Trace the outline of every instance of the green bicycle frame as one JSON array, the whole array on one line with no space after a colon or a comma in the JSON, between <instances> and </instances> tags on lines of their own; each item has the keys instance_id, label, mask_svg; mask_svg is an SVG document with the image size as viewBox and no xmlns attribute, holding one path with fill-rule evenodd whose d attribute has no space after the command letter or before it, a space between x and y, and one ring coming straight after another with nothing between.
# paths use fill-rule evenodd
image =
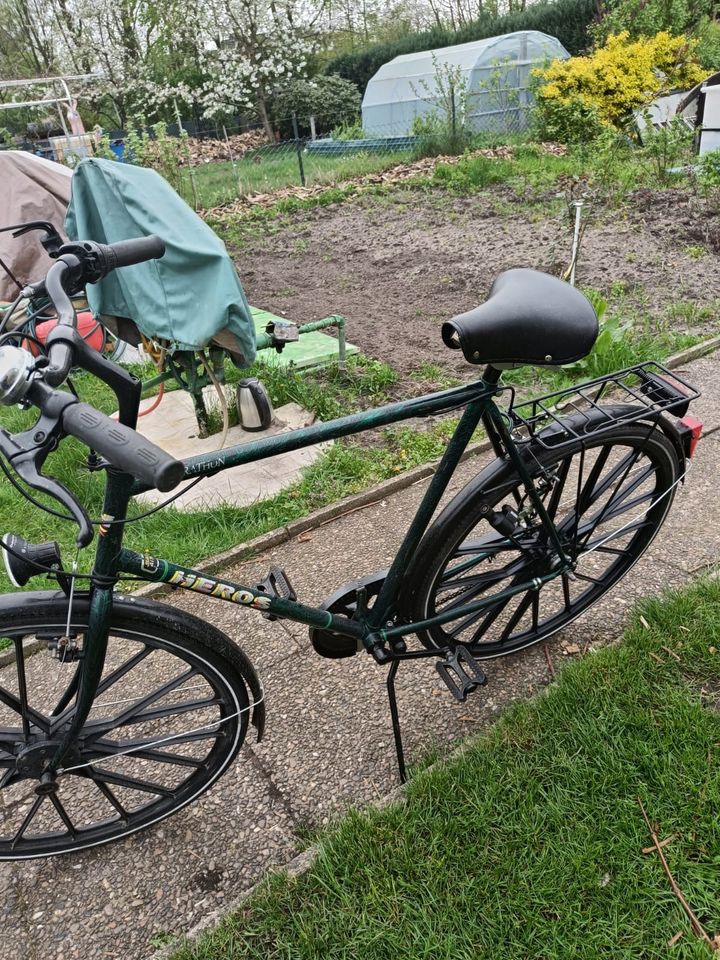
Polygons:
<instances>
[{"instance_id":1,"label":"green bicycle frame","mask_svg":"<svg viewBox=\"0 0 720 960\"><path fill-rule=\"evenodd\" d=\"M229 468L408 419L465 408L461 418L387 574L372 610L352 620L320 608L308 607L296 601L269 595L256 587L235 583L146 554L140 555L121 546L127 509L132 496L149 488L117 470L108 469L104 503L104 523L100 526L92 579L89 622L76 679L78 696L74 718L48 768L51 772L60 766L62 757L88 717L101 678L107 648L113 591L118 575L125 573L143 580L184 588L351 638L371 652L390 638L397 638L468 615L512 595L536 588L567 571L571 566L523 460L508 431L505 416L495 403L500 372L489 366L481 381L371 410L184 460L186 479L209 476ZM475 431L482 421L496 454L508 457L526 486L531 501L562 561L552 572L529 583L520 584L422 622L389 626L396 611L404 574Z\"/></svg>"}]
</instances>

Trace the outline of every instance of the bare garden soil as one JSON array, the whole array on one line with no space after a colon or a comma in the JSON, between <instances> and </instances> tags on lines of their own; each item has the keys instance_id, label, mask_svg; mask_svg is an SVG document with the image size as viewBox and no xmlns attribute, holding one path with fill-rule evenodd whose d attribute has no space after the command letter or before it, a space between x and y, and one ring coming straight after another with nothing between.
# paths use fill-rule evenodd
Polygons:
<instances>
[{"instance_id":1,"label":"bare garden soil","mask_svg":"<svg viewBox=\"0 0 720 960\"><path fill-rule=\"evenodd\" d=\"M272 232L249 238L235 257L250 302L302 323L337 312L348 319L348 337L364 354L390 364L400 373L400 381L416 392L420 367L432 363L454 378L469 379L474 373L459 353L446 350L439 334L442 321L481 302L499 271L523 265L560 275L571 256L572 227L561 193L527 200L504 184L470 197L455 198L439 190L404 189L387 196L361 195L351 201L294 213ZM652 330L687 332L710 336L717 333L720 308L720 225L711 205L682 187L663 191L636 190L618 207L593 208L591 204L577 271L578 286L600 289L609 301L609 312L619 312ZM691 304L703 312L689 323L684 315L671 315L676 304Z\"/></svg>"}]
</instances>

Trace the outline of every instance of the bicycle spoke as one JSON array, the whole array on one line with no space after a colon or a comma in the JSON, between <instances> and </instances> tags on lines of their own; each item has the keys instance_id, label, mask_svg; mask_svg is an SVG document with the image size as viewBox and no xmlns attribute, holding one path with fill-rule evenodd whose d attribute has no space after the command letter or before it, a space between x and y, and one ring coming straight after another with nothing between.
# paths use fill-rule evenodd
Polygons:
<instances>
[{"instance_id":1,"label":"bicycle spoke","mask_svg":"<svg viewBox=\"0 0 720 960\"><path fill-rule=\"evenodd\" d=\"M93 782L94 784L123 820L127 823L129 816L128 812L112 791L108 785L101 780L97 779L92 768L88 768L82 775Z\"/></svg>"},{"instance_id":2,"label":"bicycle spoke","mask_svg":"<svg viewBox=\"0 0 720 960\"><path fill-rule=\"evenodd\" d=\"M647 470L641 473L628 485L620 490L616 490L595 518L589 519L587 523L582 525L584 533L588 525L590 528L586 535L587 539L599 525L638 507L647 501L651 501L656 497L655 489L642 493L630 500L628 498L647 478L649 474Z\"/></svg>"},{"instance_id":3,"label":"bicycle spoke","mask_svg":"<svg viewBox=\"0 0 720 960\"><path fill-rule=\"evenodd\" d=\"M566 458L562 463L554 486L546 508L547 513L550 519L554 520L565 486L569 472L571 463L571 458Z\"/></svg>"},{"instance_id":4,"label":"bicycle spoke","mask_svg":"<svg viewBox=\"0 0 720 960\"><path fill-rule=\"evenodd\" d=\"M605 553L611 554L620 557L629 555L630 551L628 548L623 549L612 547L605 545L601 545L594 548L595 551Z\"/></svg>"},{"instance_id":5,"label":"bicycle spoke","mask_svg":"<svg viewBox=\"0 0 720 960\"><path fill-rule=\"evenodd\" d=\"M138 653L128 659L104 678L100 682L96 696L99 697L148 657L152 651L150 647L146 645Z\"/></svg>"},{"instance_id":6,"label":"bicycle spoke","mask_svg":"<svg viewBox=\"0 0 720 960\"><path fill-rule=\"evenodd\" d=\"M42 794L37 796L17 832L11 842L11 848L16 847L19 841L22 839L30 824L35 817L46 795Z\"/></svg>"},{"instance_id":7,"label":"bicycle spoke","mask_svg":"<svg viewBox=\"0 0 720 960\"><path fill-rule=\"evenodd\" d=\"M145 659L151 653L151 647L145 646L138 653L131 657L100 681L95 697L96 701L115 684L125 677ZM78 675L77 671L70 686L52 712L53 722L51 728L51 734L60 729L74 711L74 705L67 708L68 694L72 695L71 691L73 683L77 683ZM58 714L58 710L63 711Z\"/></svg>"},{"instance_id":8,"label":"bicycle spoke","mask_svg":"<svg viewBox=\"0 0 720 960\"><path fill-rule=\"evenodd\" d=\"M597 585L601 585L603 581L599 579L586 574L581 574L576 570L574 574L577 579L592 583Z\"/></svg>"},{"instance_id":9,"label":"bicycle spoke","mask_svg":"<svg viewBox=\"0 0 720 960\"><path fill-rule=\"evenodd\" d=\"M138 791L164 797L171 798L175 796L176 791L167 788L158 784L149 781L114 773L103 768L95 767L95 779L106 784L111 784Z\"/></svg>"},{"instance_id":10,"label":"bicycle spoke","mask_svg":"<svg viewBox=\"0 0 720 960\"><path fill-rule=\"evenodd\" d=\"M593 552L602 548L606 543L623 536L649 526L653 526L653 521L642 518L637 521L607 534L601 534L596 541L591 542L585 541L583 553Z\"/></svg>"},{"instance_id":11,"label":"bicycle spoke","mask_svg":"<svg viewBox=\"0 0 720 960\"><path fill-rule=\"evenodd\" d=\"M73 838L77 835L77 831L59 798L56 794L50 794L50 798L53 805L69 833Z\"/></svg>"},{"instance_id":12,"label":"bicycle spoke","mask_svg":"<svg viewBox=\"0 0 720 960\"><path fill-rule=\"evenodd\" d=\"M514 574L517 568L521 569L527 564L523 559L500 570L479 574L469 577L443 582L441 588L442 592L462 588L463 585L467 585L462 594L443 608L445 611L457 608L464 605L479 594L485 589L501 581Z\"/></svg>"},{"instance_id":13,"label":"bicycle spoke","mask_svg":"<svg viewBox=\"0 0 720 960\"><path fill-rule=\"evenodd\" d=\"M21 719L24 741L28 742L30 735L30 726L28 716L28 708L27 687L25 667L25 660L23 644L23 637L18 637L14 641L16 660L16 667L18 679L18 688L20 697L21 713Z\"/></svg>"},{"instance_id":14,"label":"bicycle spoke","mask_svg":"<svg viewBox=\"0 0 720 960\"><path fill-rule=\"evenodd\" d=\"M184 755L169 753L156 749L151 748L146 742L129 742L113 743L101 741L93 746L92 751L83 755L85 759L95 760L103 758L104 759L131 754L135 758L198 768L203 766L204 761Z\"/></svg>"},{"instance_id":15,"label":"bicycle spoke","mask_svg":"<svg viewBox=\"0 0 720 960\"><path fill-rule=\"evenodd\" d=\"M503 643L508 639L530 606L537 597L537 590L532 593L528 592L521 600L499 637L498 642Z\"/></svg>"},{"instance_id":16,"label":"bicycle spoke","mask_svg":"<svg viewBox=\"0 0 720 960\"><path fill-rule=\"evenodd\" d=\"M469 642L474 643L478 641L487 631L497 619L504 610L515 595L509 595L488 608L487 614L484 620ZM517 586L517 581L515 581L509 586Z\"/></svg>"},{"instance_id":17,"label":"bicycle spoke","mask_svg":"<svg viewBox=\"0 0 720 960\"><path fill-rule=\"evenodd\" d=\"M586 532L586 536L590 536L600 524L602 521L606 522L633 510L651 500L651 505L646 510L650 510L656 497L655 491L643 493L629 501L621 500L615 509L609 510L603 518L589 520L587 525L581 525ZM591 523L591 527L588 531L587 528Z\"/></svg>"},{"instance_id":18,"label":"bicycle spoke","mask_svg":"<svg viewBox=\"0 0 720 960\"><path fill-rule=\"evenodd\" d=\"M23 707L22 701L13 694L1 687L0 688L0 703L4 704L16 713L22 718L26 717L37 727L44 732L47 733L49 729L49 724L44 716L28 706Z\"/></svg>"},{"instance_id":19,"label":"bicycle spoke","mask_svg":"<svg viewBox=\"0 0 720 960\"><path fill-rule=\"evenodd\" d=\"M562 583L563 597L565 609L566 612L570 612L571 608L570 589L570 580L568 574L564 573L561 578Z\"/></svg>"},{"instance_id":20,"label":"bicycle spoke","mask_svg":"<svg viewBox=\"0 0 720 960\"><path fill-rule=\"evenodd\" d=\"M606 513L622 486L630 471L639 458L641 450L635 449L621 460L592 492L591 496L586 505L585 509L589 508L592 504L597 502L600 497L604 495L611 486L615 483L615 488L601 510L597 523L602 522Z\"/></svg>"}]
</instances>

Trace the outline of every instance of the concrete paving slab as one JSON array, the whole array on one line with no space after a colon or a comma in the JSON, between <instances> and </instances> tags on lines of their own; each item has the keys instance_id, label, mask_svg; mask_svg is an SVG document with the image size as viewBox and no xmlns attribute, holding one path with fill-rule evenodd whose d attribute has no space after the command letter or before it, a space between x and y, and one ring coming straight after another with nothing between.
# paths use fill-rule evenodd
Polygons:
<instances>
[{"instance_id":1,"label":"concrete paving slab","mask_svg":"<svg viewBox=\"0 0 720 960\"><path fill-rule=\"evenodd\" d=\"M259 500L268 498L300 479L303 470L314 462L330 444L323 443L297 451L281 454L258 463L244 464L206 478L176 499L173 504L180 510L201 510L223 503L238 506L247 506ZM138 428L140 433L179 459L215 451L219 448L220 434L201 439L197 435L197 426L192 399L187 392L178 390L167 394L156 411L140 419ZM288 403L276 410L273 424L266 431L248 432L238 425L229 429L224 448L256 441L264 436L272 436L310 425L316 417L295 403ZM168 495L152 490L138 496L137 500L153 505L166 499Z\"/></svg>"}]
</instances>

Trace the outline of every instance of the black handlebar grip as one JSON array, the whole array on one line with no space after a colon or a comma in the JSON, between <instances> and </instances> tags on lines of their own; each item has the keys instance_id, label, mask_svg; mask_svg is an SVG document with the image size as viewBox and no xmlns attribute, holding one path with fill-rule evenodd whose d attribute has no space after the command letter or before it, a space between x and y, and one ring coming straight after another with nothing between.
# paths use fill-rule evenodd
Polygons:
<instances>
[{"instance_id":1,"label":"black handlebar grip","mask_svg":"<svg viewBox=\"0 0 720 960\"><path fill-rule=\"evenodd\" d=\"M68 406L63 413L62 418L64 431L84 442L116 467L132 475L162 492L170 491L178 485L185 475L185 465L133 430L113 420L89 405L79 402Z\"/></svg>"},{"instance_id":2,"label":"black handlebar grip","mask_svg":"<svg viewBox=\"0 0 720 960\"><path fill-rule=\"evenodd\" d=\"M108 266L110 270L121 267L129 266L154 259L161 259L165 252L165 245L162 239L154 234L147 237L120 241L103 246L109 261Z\"/></svg>"}]
</instances>

